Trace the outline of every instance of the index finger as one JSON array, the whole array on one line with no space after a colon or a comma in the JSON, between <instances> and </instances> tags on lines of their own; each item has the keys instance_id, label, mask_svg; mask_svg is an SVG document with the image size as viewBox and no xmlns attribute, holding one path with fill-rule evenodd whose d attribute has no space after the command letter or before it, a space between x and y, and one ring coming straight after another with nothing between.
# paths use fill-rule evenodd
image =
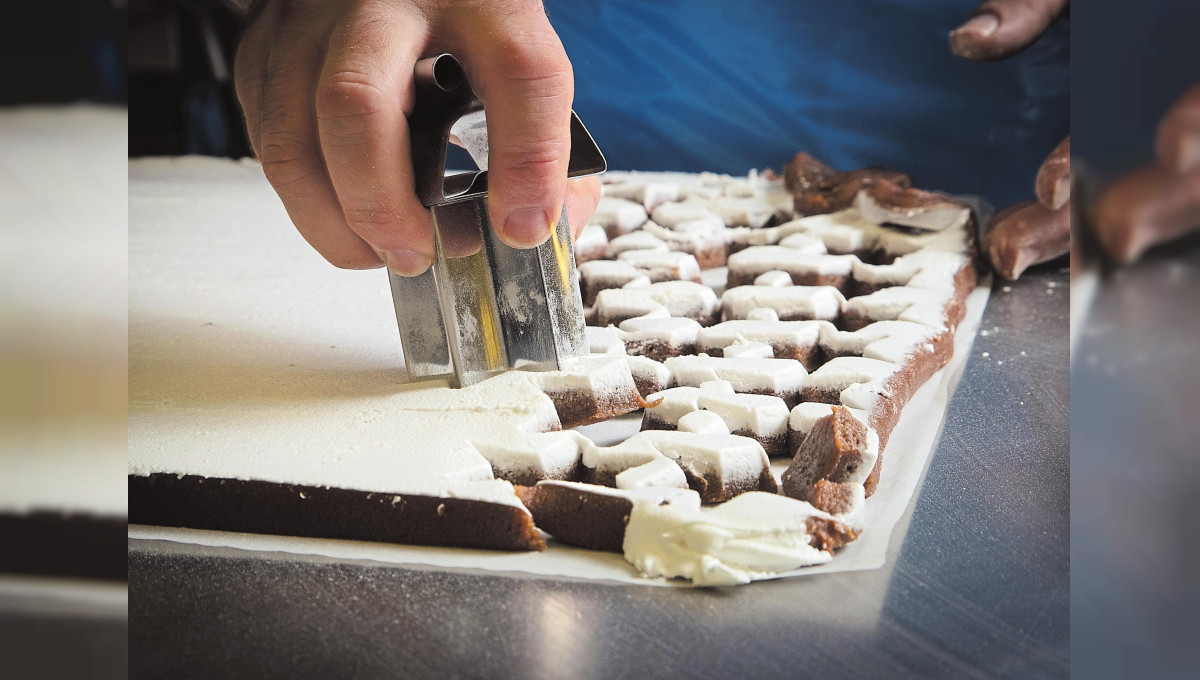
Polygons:
<instances>
[{"instance_id":1,"label":"index finger","mask_svg":"<svg viewBox=\"0 0 1200 680\"><path fill-rule=\"evenodd\" d=\"M458 31L472 31L471 37L459 35L464 67L486 110L489 148L489 208L492 221L501 240L513 247L530 248L547 240L563 209L570 149L570 114L573 95L573 76L570 61L538 2L515 13L476 15L456 26Z\"/></svg>"}]
</instances>

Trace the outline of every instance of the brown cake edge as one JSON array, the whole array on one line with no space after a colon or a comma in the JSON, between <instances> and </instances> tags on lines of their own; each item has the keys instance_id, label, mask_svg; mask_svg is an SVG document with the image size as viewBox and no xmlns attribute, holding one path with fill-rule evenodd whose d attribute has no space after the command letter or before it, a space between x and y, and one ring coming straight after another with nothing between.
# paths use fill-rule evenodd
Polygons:
<instances>
[{"instance_id":1,"label":"brown cake edge","mask_svg":"<svg viewBox=\"0 0 1200 680\"><path fill-rule=\"evenodd\" d=\"M318 487L291 484L158 473L128 476L130 523L266 534L421 545L478 548L519 551L544 550L545 542L535 527L533 517L523 507L477 500Z\"/></svg>"},{"instance_id":2,"label":"brown cake edge","mask_svg":"<svg viewBox=\"0 0 1200 680\"><path fill-rule=\"evenodd\" d=\"M127 522L125 517L100 516L82 512L40 510L18 514L0 511L0 573L122 581L127 580L126 558L127 554Z\"/></svg>"},{"instance_id":3,"label":"brown cake edge","mask_svg":"<svg viewBox=\"0 0 1200 680\"><path fill-rule=\"evenodd\" d=\"M622 497L552 484L539 484L533 487L520 487L517 492L530 509L539 528L565 543L591 549L622 553L626 528L633 510L633 502ZM855 530L835 519L814 516L807 519L805 527L809 535L809 545L826 552L831 552L858 538Z\"/></svg>"}]
</instances>

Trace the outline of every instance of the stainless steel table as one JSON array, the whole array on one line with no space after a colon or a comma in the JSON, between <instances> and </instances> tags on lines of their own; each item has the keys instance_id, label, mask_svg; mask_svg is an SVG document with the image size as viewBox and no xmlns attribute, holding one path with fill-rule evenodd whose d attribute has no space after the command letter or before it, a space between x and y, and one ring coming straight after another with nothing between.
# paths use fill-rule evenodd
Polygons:
<instances>
[{"instance_id":1,"label":"stainless steel table","mask_svg":"<svg viewBox=\"0 0 1200 680\"><path fill-rule=\"evenodd\" d=\"M1164 249L1156 249L1134 268L1107 271L1077 345L1072 373L1071 468L1072 508L1072 668L1081 678L1195 678L1200 667L1200 647L1196 643L1200 622L1200 516L1195 501L1200 482L1200 240L1200 233Z\"/></svg>"},{"instance_id":2,"label":"stainless steel table","mask_svg":"<svg viewBox=\"0 0 1200 680\"><path fill-rule=\"evenodd\" d=\"M710 590L640 587L438 571L142 541L130 544L130 677L212 677L647 678L652 677L1055 678L1067 675L1069 639L1069 460L1068 274L1062 261L1032 270L1017 284L997 283L977 339L916 501L898 525L885 568Z\"/></svg>"}]
</instances>

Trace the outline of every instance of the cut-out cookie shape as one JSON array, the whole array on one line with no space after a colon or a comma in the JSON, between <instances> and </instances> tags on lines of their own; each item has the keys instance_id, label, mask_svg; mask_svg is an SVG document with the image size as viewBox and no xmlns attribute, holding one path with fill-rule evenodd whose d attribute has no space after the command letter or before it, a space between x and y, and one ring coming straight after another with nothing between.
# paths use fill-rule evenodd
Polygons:
<instances>
[{"instance_id":1,"label":"cut-out cookie shape","mask_svg":"<svg viewBox=\"0 0 1200 680\"><path fill-rule=\"evenodd\" d=\"M759 342L771 346L773 357L799 360L806 368L816 369L820 361L820 344L822 328L828 324L817 321L777 321L731 320L701 329L696 336L696 350L714 356L724 356L727 348L740 342Z\"/></svg>"},{"instance_id":2,"label":"cut-out cookie shape","mask_svg":"<svg viewBox=\"0 0 1200 680\"><path fill-rule=\"evenodd\" d=\"M606 257L608 242L608 237L603 227L597 224L588 224L581 232L574 244L574 252L577 265Z\"/></svg>"},{"instance_id":3,"label":"cut-out cookie shape","mask_svg":"<svg viewBox=\"0 0 1200 680\"><path fill-rule=\"evenodd\" d=\"M638 268L654 283L670 281L691 281L699 283L701 279L701 270L696 258L689 253L667 250L645 250L639 249L622 252L618 257L619 261L626 262Z\"/></svg>"},{"instance_id":4,"label":"cut-out cookie shape","mask_svg":"<svg viewBox=\"0 0 1200 680\"><path fill-rule=\"evenodd\" d=\"M699 355L674 357L663 363L671 373L671 386L699 386L705 382L721 380L728 381L737 393L763 394L778 397L793 407L800 399L800 389L804 384L807 372L799 361L788 359L769 359L734 357L713 357Z\"/></svg>"},{"instance_id":5,"label":"cut-out cookie shape","mask_svg":"<svg viewBox=\"0 0 1200 680\"><path fill-rule=\"evenodd\" d=\"M673 317L660 318L642 317L625 320L612 332L624 342L625 352L631 355L645 356L660 362L672 357L687 354L694 354L696 350L697 336L702 329L699 323L689 318Z\"/></svg>"},{"instance_id":6,"label":"cut-out cookie shape","mask_svg":"<svg viewBox=\"0 0 1200 680\"><path fill-rule=\"evenodd\" d=\"M704 326L714 323L719 313L721 304L712 289L705 285L688 281L669 281L638 288L627 288L606 290L599 293L592 313L594 326L618 325L628 319L646 316L664 317L669 316L689 318Z\"/></svg>"},{"instance_id":7,"label":"cut-out cookie shape","mask_svg":"<svg viewBox=\"0 0 1200 680\"><path fill-rule=\"evenodd\" d=\"M844 291L850 278L854 263L860 261L853 255L810 254L794 248L779 246L752 246L728 257L728 287L734 287L754 284L756 278L765 273L773 271L787 271L795 286L832 286Z\"/></svg>"},{"instance_id":8,"label":"cut-out cookie shape","mask_svg":"<svg viewBox=\"0 0 1200 680\"><path fill-rule=\"evenodd\" d=\"M610 240L627 233L631 232L641 226L647 220L647 212L640 203L612 196L608 194L599 200L591 222L602 227Z\"/></svg>"},{"instance_id":9,"label":"cut-out cookie shape","mask_svg":"<svg viewBox=\"0 0 1200 680\"><path fill-rule=\"evenodd\" d=\"M721 299L723 321L747 319L752 312L759 309L771 309L782 321L817 320L835 321L840 317L845 298L838 289L830 286L800 286L772 287L752 285L727 289Z\"/></svg>"},{"instance_id":10,"label":"cut-out cookie shape","mask_svg":"<svg viewBox=\"0 0 1200 680\"><path fill-rule=\"evenodd\" d=\"M582 481L603 486L616 486L616 478L624 472L644 466L664 457L672 461L683 471L689 487L697 491L705 504L719 503L751 490L775 491L777 486L769 468L769 460L761 445L752 439L735 435L674 431L642 431L618 444L602 448L584 441L582 456Z\"/></svg>"},{"instance_id":11,"label":"cut-out cookie shape","mask_svg":"<svg viewBox=\"0 0 1200 680\"><path fill-rule=\"evenodd\" d=\"M778 397L754 394L737 394L727 381L704 382L700 387L677 387L666 390L651 397L657 404L646 409L642 425L643 430L658 430L683 429L697 426L685 421L693 417L692 423L707 420L700 414L711 414L721 420L726 432L752 438L759 442L771 457L788 455L788 427L790 412L786 403Z\"/></svg>"}]
</instances>

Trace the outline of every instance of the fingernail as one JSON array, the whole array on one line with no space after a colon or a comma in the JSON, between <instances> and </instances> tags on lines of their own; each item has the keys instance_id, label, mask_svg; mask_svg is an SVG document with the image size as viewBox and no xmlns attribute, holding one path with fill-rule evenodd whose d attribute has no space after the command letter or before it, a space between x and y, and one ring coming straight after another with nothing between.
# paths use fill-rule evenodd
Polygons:
<instances>
[{"instance_id":1,"label":"fingernail","mask_svg":"<svg viewBox=\"0 0 1200 680\"><path fill-rule=\"evenodd\" d=\"M411 277L421 274L430 267L431 261L428 256L411 250L393 250L384 253L386 264L389 270L401 276Z\"/></svg>"},{"instance_id":2,"label":"fingernail","mask_svg":"<svg viewBox=\"0 0 1200 680\"><path fill-rule=\"evenodd\" d=\"M515 211L507 217L501 231L511 245L530 248L539 245L546 240L552 227L543 210L534 208Z\"/></svg>"},{"instance_id":3,"label":"fingernail","mask_svg":"<svg viewBox=\"0 0 1200 680\"><path fill-rule=\"evenodd\" d=\"M992 35L999 27L999 19L995 14L989 13L983 13L973 17L963 24L955 33L973 33L981 37L987 37Z\"/></svg>"}]
</instances>

